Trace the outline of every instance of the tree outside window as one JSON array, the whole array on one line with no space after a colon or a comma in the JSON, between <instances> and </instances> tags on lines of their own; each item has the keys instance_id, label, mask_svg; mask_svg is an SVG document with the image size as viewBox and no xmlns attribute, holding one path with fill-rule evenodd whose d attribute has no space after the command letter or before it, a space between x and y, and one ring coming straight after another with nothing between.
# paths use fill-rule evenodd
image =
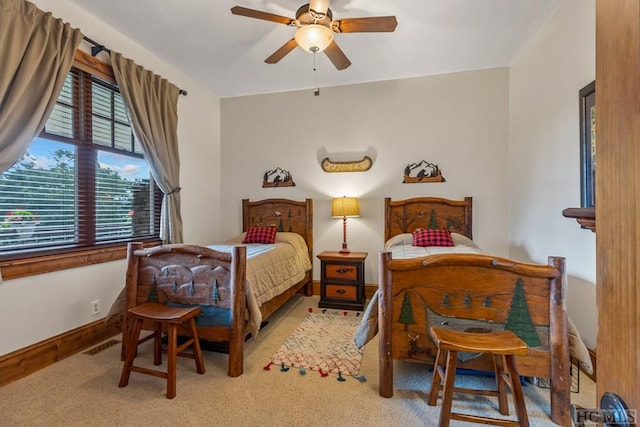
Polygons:
<instances>
[{"instance_id":1,"label":"tree outside window","mask_svg":"<svg viewBox=\"0 0 640 427\"><path fill-rule=\"evenodd\" d=\"M53 111L40 137L35 139L22 159L0 175L0 239L0 258L7 259L35 256L46 251L97 247L105 244L158 238L161 194L154 182L150 170L132 133L122 98L115 86L88 73L73 68L69 74Z\"/></svg>"}]
</instances>

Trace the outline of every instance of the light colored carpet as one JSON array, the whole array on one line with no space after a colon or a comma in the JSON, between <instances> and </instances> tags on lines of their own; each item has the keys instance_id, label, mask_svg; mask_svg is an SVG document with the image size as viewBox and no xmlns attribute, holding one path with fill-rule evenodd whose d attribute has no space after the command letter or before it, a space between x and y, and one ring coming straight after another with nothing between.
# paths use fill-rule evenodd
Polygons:
<instances>
[{"instance_id":1,"label":"light colored carpet","mask_svg":"<svg viewBox=\"0 0 640 427\"><path fill-rule=\"evenodd\" d=\"M178 358L177 396L171 401L165 398L166 383L163 379L132 373L128 387L118 388L118 383L122 367L119 346L110 347L94 355L77 354L27 377L0 388L0 425L7 426L178 426L384 426L391 425L414 426L436 426L439 418L439 407L430 407L425 402L430 384L430 375L422 365L395 363L394 398L381 398L378 393L378 361L377 338L365 347L360 373L368 378L365 383L349 377L345 382L338 382L335 373L323 378L314 371L301 376L296 369L281 373L280 369L263 370L273 354L302 321L311 306L317 309L318 297L297 296L272 317L268 326L261 331L257 341L251 340L246 343L244 375L235 379L226 375L227 355L205 351L206 374L197 375L193 360ZM531 385L524 388L531 426L553 426L549 418L548 391ZM586 407L595 407L595 385L582 374L579 394L572 393L572 401ZM498 406L486 397L465 397L454 402L454 409L467 408L482 410ZM138 363L152 367L152 345L148 343L140 347ZM467 376L464 381L472 381L474 377Z\"/></svg>"},{"instance_id":2,"label":"light colored carpet","mask_svg":"<svg viewBox=\"0 0 640 427\"><path fill-rule=\"evenodd\" d=\"M314 370L323 373L333 373L348 376L358 375L361 364L363 350L357 348L353 338L356 330L362 319L361 315L356 317L356 312L324 310L319 309L308 313L304 319L271 358L277 369L298 368L299 373L306 374L307 370Z\"/></svg>"}]
</instances>

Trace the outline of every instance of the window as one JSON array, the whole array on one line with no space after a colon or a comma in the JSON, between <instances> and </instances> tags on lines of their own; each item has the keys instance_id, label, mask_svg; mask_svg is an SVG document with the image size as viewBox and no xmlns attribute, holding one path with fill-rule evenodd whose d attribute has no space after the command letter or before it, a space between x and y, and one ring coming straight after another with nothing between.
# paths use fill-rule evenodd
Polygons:
<instances>
[{"instance_id":1,"label":"window","mask_svg":"<svg viewBox=\"0 0 640 427\"><path fill-rule=\"evenodd\" d=\"M41 255L124 245L128 241L158 240L162 194L154 182L140 147L133 136L122 97L115 85L91 73L74 67L69 74L43 132L32 143L23 158L0 176L0 255L0 260L28 258Z\"/></svg>"}]
</instances>

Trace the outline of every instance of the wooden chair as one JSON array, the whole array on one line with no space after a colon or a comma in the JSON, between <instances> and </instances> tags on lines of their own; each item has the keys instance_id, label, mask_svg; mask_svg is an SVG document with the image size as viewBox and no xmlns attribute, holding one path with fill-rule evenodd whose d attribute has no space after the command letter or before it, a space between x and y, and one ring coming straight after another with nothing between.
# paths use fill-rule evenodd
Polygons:
<instances>
[{"instance_id":1,"label":"wooden chair","mask_svg":"<svg viewBox=\"0 0 640 427\"><path fill-rule=\"evenodd\" d=\"M198 374L205 374L205 369L197 331L195 321L200 312L200 307L173 307L157 303L146 303L127 310L129 317L135 322L129 334L125 354L125 360L120 380L119 387L124 387L128 385L130 373L135 372L167 379L167 390L166 397L171 400L176 394L176 360L178 356L195 359ZM138 345L152 338L154 339L154 364L159 366L162 362L162 353L167 352L167 372L132 365L136 356ZM178 329L181 325L186 327L190 336L186 342L178 346ZM141 339L140 332L145 321L150 321L154 323L153 333ZM161 341L163 328L166 328L168 336L167 349L163 348ZM192 353L183 352L188 346L193 346Z\"/></svg>"},{"instance_id":2,"label":"wooden chair","mask_svg":"<svg viewBox=\"0 0 640 427\"><path fill-rule=\"evenodd\" d=\"M428 404L432 406L436 405L439 392L443 388L443 395L439 427L448 427L451 419L462 421L505 426L529 426L528 418L523 394L514 356L524 356L528 354L528 346L511 331L489 332L462 332L434 326L430 328L431 335L438 349L434 367L430 394ZM493 356L496 376L497 390L483 390L454 387L458 352L487 353ZM452 412L452 396L454 392L498 397L499 411L502 415L510 415L506 393L507 386L511 389L513 396L517 417L517 421L458 413ZM441 367L444 360L446 352L446 370Z\"/></svg>"}]
</instances>

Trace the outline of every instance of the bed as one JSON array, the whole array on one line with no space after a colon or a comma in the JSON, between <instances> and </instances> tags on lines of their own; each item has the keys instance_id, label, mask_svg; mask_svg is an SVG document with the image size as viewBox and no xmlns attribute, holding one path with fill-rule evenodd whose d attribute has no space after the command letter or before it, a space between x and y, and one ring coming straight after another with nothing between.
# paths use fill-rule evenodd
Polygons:
<instances>
[{"instance_id":1,"label":"bed","mask_svg":"<svg viewBox=\"0 0 640 427\"><path fill-rule=\"evenodd\" d=\"M393 360L430 364L434 362L436 349L428 334L428 327L436 323L460 330L490 330L511 329L530 345L529 355L517 359L520 375L550 379L551 418L556 424L569 425L570 386L568 328L564 297L566 290L565 259L560 257L549 257L547 265L527 264L471 250L467 253L448 253L444 251L415 258L395 259L389 251L379 253L379 289L365 313L362 326L373 320L379 332L379 394L384 397L393 397ZM385 241L420 228L450 230L455 238L461 241L466 239L472 247L472 199L468 197L463 200L450 200L439 198L415 198L397 201L385 200ZM459 362L459 368L492 371L491 359L480 354L465 354Z\"/></svg>"},{"instance_id":2,"label":"bed","mask_svg":"<svg viewBox=\"0 0 640 427\"><path fill-rule=\"evenodd\" d=\"M295 294L302 291L309 297L312 293L313 208L311 198L301 202L285 199L268 199L257 201L242 199L243 233L221 244L203 246L184 244L174 244L145 248L139 243L131 243L128 248L125 293L125 309L147 302L154 301L171 305L199 305L203 311L196 321L200 340L225 343L229 354L228 375L235 378L243 373L243 351L245 339L249 336L256 337L260 325L272 314ZM247 231L254 227L277 227L274 244L242 244ZM127 341L126 336L130 329L130 324L125 314L123 347Z\"/></svg>"}]
</instances>

